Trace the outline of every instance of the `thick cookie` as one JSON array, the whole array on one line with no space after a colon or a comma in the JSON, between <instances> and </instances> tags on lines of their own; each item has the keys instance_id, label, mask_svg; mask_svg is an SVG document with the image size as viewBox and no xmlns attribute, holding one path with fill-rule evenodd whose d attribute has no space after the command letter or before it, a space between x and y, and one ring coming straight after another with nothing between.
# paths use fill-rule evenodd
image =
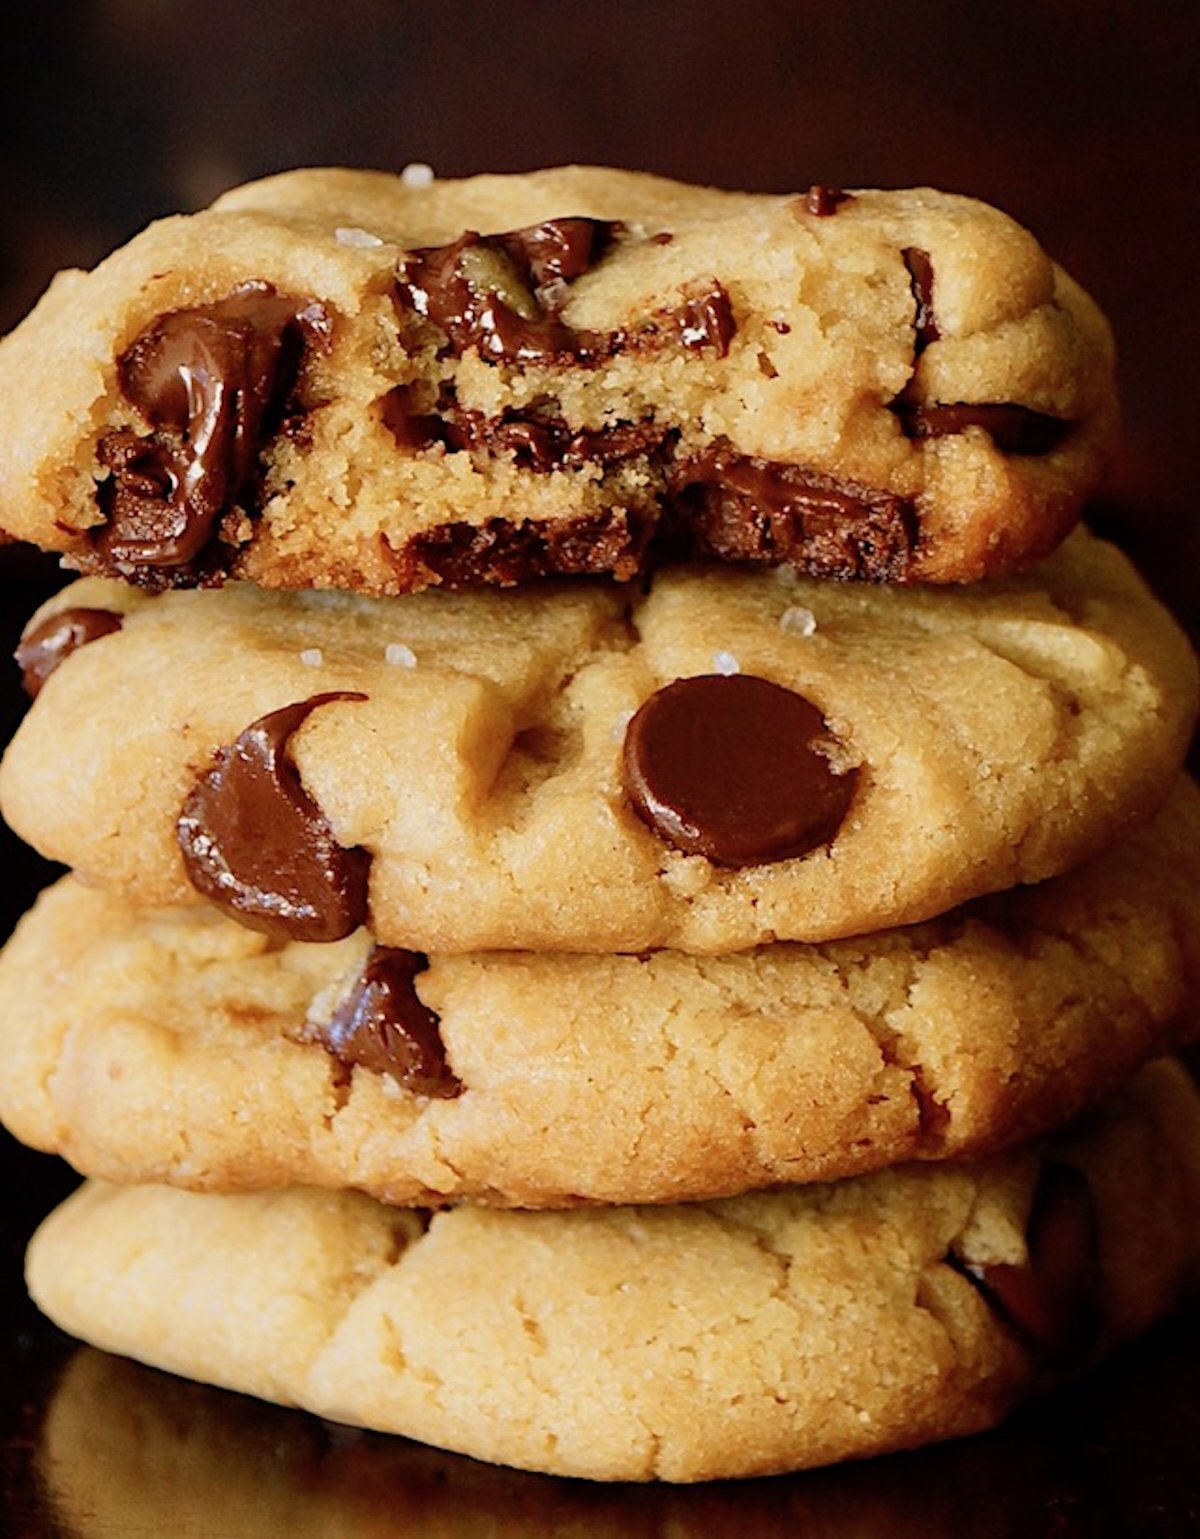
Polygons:
<instances>
[{"instance_id":1,"label":"thick cookie","mask_svg":"<svg viewBox=\"0 0 1200 1539\"><path fill-rule=\"evenodd\" d=\"M1049 1145L975 1166L906 1167L850 1181L701 1206L517 1214L465 1206L428 1219L356 1196L299 1189L256 1196L206 1196L163 1188L86 1186L46 1221L31 1245L28 1276L33 1297L57 1324L95 1344L189 1376L503 1463L592 1478L689 1480L760 1474L914 1446L994 1424L1019 1400L1074 1372L1172 1306L1195 1270L1200 1209L1200 1107L1194 1085L1177 1065L1163 1061L1142 1072L1106 1113Z\"/></svg>"},{"instance_id":2,"label":"thick cookie","mask_svg":"<svg viewBox=\"0 0 1200 1539\"><path fill-rule=\"evenodd\" d=\"M715 192L616 170L570 168L417 186L375 172L299 171L232 191L208 211L155 224L89 274L61 273L33 314L0 347L0 526L67 555L76 566L161 588L234 575L268 586L334 586L378 594L569 573L636 574L656 537L702 555L792 565L817 576L958 581L1000 574L1055 547L1097 482L1116 424L1112 345L1096 307L1011 219L973 200L926 190L765 196Z\"/></svg>"},{"instance_id":3,"label":"thick cookie","mask_svg":"<svg viewBox=\"0 0 1200 1539\"><path fill-rule=\"evenodd\" d=\"M69 879L45 895L0 959L0 1115L24 1142L65 1156L85 1174L122 1182L163 1182L222 1192L296 1183L356 1188L398 1204L471 1197L521 1206L680 1201L724 1196L774 1184L831 1179L910 1159L981 1154L1061 1124L1151 1056L1195 1032L1200 983L1200 793L1184 785L1157 821L1073 875L998 896L919 927L816 948L783 944L724 958L492 954L426 959L372 947L364 931L335 945L279 945L204 908L140 914Z\"/></svg>"},{"instance_id":4,"label":"thick cookie","mask_svg":"<svg viewBox=\"0 0 1200 1539\"><path fill-rule=\"evenodd\" d=\"M511 593L430 594L389 601L337 594L270 593L245 585L148 597L121 583L90 579L59 594L37 617L20 653L40 694L8 750L0 775L4 815L22 836L87 879L148 907L211 897L246 922L307 941L341 937L365 920L381 944L443 953L491 949L727 952L778 938L817 941L922 920L983 893L1055 874L1088 857L1165 797L1181 762L1196 710L1196 666L1184 637L1117 551L1081 532L1030 574L968 589L876 588L711 569L661 572L648 595L595 583Z\"/></svg>"}]
</instances>

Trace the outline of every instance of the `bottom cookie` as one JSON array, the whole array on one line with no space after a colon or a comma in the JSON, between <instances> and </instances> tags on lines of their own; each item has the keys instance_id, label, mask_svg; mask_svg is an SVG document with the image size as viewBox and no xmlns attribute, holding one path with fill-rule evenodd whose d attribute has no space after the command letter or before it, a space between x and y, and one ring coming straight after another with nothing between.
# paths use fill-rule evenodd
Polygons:
<instances>
[{"instance_id":1,"label":"bottom cookie","mask_svg":"<svg viewBox=\"0 0 1200 1539\"><path fill-rule=\"evenodd\" d=\"M688 1207L521 1213L463 1207L426 1218L355 1195L301 1190L234 1196L87 1185L46 1221L29 1250L29 1284L36 1301L58 1325L111 1351L341 1421L404 1434L492 1462L599 1479L684 1481L779 1472L926 1443L993 1425L1016 1403L1070 1376L1171 1308L1192 1276L1200 1249L1200 1098L1182 1068L1162 1061L1146 1070L1101 1111L1053 1141L977 1165L906 1167L848 1181Z\"/></svg>"}]
</instances>

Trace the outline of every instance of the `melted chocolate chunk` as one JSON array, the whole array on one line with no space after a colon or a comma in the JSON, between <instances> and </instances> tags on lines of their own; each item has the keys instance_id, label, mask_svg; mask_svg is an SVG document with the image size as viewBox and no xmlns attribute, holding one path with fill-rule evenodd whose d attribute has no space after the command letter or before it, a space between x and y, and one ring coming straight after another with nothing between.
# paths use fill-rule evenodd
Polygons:
<instances>
[{"instance_id":1,"label":"melted chocolate chunk","mask_svg":"<svg viewBox=\"0 0 1200 1539\"><path fill-rule=\"evenodd\" d=\"M840 827L854 794L856 773L837 773L822 748L831 743L828 728L816 706L794 692L763 678L739 674L687 677L662 688L641 706L626 731L623 760L625 787L636 812L662 840L685 853L702 855L717 865L737 868L799 857L829 842Z\"/></svg>"},{"instance_id":2,"label":"melted chocolate chunk","mask_svg":"<svg viewBox=\"0 0 1200 1539\"><path fill-rule=\"evenodd\" d=\"M24 634L15 652L15 659L22 672L23 687L30 698L35 698L46 681L62 662L81 646L120 629L123 617L110 611L94 608L74 607L58 611Z\"/></svg>"},{"instance_id":3,"label":"melted chocolate chunk","mask_svg":"<svg viewBox=\"0 0 1200 1539\"><path fill-rule=\"evenodd\" d=\"M93 537L97 552L111 568L189 567L214 538L220 518L246 495L257 478L261 449L280 424L288 397L295 386L306 342L326 329L327 319L319 306L276 294L270 285L256 282L211 305L165 314L143 331L117 363L122 391L155 429L147 438L124 429L105 435L98 454L112 474L98 492L107 523Z\"/></svg>"},{"instance_id":4,"label":"melted chocolate chunk","mask_svg":"<svg viewBox=\"0 0 1200 1539\"><path fill-rule=\"evenodd\" d=\"M607 248L619 226L609 222L565 217L521 230L485 237L469 230L449 246L412 251L400 263L397 285L401 302L444 332L455 355L473 347L492 361L548 362L569 360L586 347L583 337L556 319L568 284L586 272Z\"/></svg>"},{"instance_id":5,"label":"melted chocolate chunk","mask_svg":"<svg viewBox=\"0 0 1200 1539\"><path fill-rule=\"evenodd\" d=\"M833 215L841 204L852 199L853 195L837 187L820 184L811 184L805 196L804 204L806 212L817 217L827 217Z\"/></svg>"},{"instance_id":6,"label":"melted chocolate chunk","mask_svg":"<svg viewBox=\"0 0 1200 1539\"><path fill-rule=\"evenodd\" d=\"M720 442L711 449L672 468L670 494L689 527L697 551L726 560L785 563L816 576L873 581L904 581L918 537L913 505L889 493L843 481L801 466L779 464L740 455Z\"/></svg>"},{"instance_id":7,"label":"melted chocolate chunk","mask_svg":"<svg viewBox=\"0 0 1200 1539\"><path fill-rule=\"evenodd\" d=\"M714 281L708 288L692 297L673 310L662 312L657 324L652 324L646 331L632 333L629 339L635 346L643 346L669 335L690 350L712 349L720 358L727 355L730 343L736 331L736 324L728 295L720 283Z\"/></svg>"},{"instance_id":8,"label":"melted chocolate chunk","mask_svg":"<svg viewBox=\"0 0 1200 1539\"><path fill-rule=\"evenodd\" d=\"M569 217L550 220L496 237L520 268L524 277L533 287L541 303L548 309L556 308L552 286L572 282L585 273L597 262L623 228L619 223L580 217Z\"/></svg>"},{"instance_id":9,"label":"melted chocolate chunk","mask_svg":"<svg viewBox=\"0 0 1200 1539\"><path fill-rule=\"evenodd\" d=\"M1062 442L1072 425L1069 421L1038 412L1020 405L1005 403L966 403L919 405L901 399L893 404L908 438L920 439L954 435L973 425L985 429L1000 450L1009 454L1035 456L1050 452Z\"/></svg>"},{"instance_id":10,"label":"melted chocolate chunk","mask_svg":"<svg viewBox=\"0 0 1200 1539\"><path fill-rule=\"evenodd\" d=\"M910 247L902 250L901 255L908 271L915 304L914 330L915 334L914 355L919 356L931 342L938 340L940 336L933 307L933 268L929 254L919 248Z\"/></svg>"},{"instance_id":11,"label":"melted chocolate chunk","mask_svg":"<svg viewBox=\"0 0 1200 1539\"><path fill-rule=\"evenodd\" d=\"M415 952L375 945L353 990L326 1025L318 1029L317 1036L327 1051L345 1065L358 1065L378 1074L388 1074L411 1092L435 1098L457 1097L464 1088L447 1064L437 1015L421 1002L415 988L415 976L428 966L427 958Z\"/></svg>"},{"instance_id":12,"label":"melted chocolate chunk","mask_svg":"<svg viewBox=\"0 0 1200 1539\"><path fill-rule=\"evenodd\" d=\"M383 421L399 447L412 450L420 450L445 441L442 420L438 415L420 410L414 403L414 392L411 386L396 386L380 399L380 408Z\"/></svg>"},{"instance_id":13,"label":"melted chocolate chunk","mask_svg":"<svg viewBox=\"0 0 1200 1539\"><path fill-rule=\"evenodd\" d=\"M441 439L451 449L467 449L482 462L500 456L511 456L519 466L541 472L592 463L608 466L657 453L668 436L668 430L650 421L635 423L616 423L601 429L572 429L561 419L542 411L508 412L497 418L486 418L482 413L461 409L451 401L442 406Z\"/></svg>"},{"instance_id":14,"label":"melted chocolate chunk","mask_svg":"<svg viewBox=\"0 0 1200 1539\"><path fill-rule=\"evenodd\" d=\"M397 290L401 305L426 319L447 336L447 352L457 357L474 347L482 358L494 362L593 365L626 349L652 347L671 341L693 349L713 348L724 357L736 328L728 295L716 280L677 306L654 313L643 326L606 333L575 330L559 319L569 284L593 266L623 227L617 224L581 218L563 218L525 229L486 237L469 230L448 246L410 251L398 265Z\"/></svg>"},{"instance_id":15,"label":"melted chocolate chunk","mask_svg":"<svg viewBox=\"0 0 1200 1539\"><path fill-rule=\"evenodd\" d=\"M561 575L611 574L624 581L638 574L654 522L627 508L613 508L594 514L556 520L511 522L497 517L478 525L460 522L444 523L416 536L394 555L398 568L426 583L431 579L448 588L468 587L480 583L509 586L531 578Z\"/></svg>"},{"instance_id":16,"label":"melted chocolate chunk","mask_svg":"<svg viewBox=\"0 0 1200 1539\"><path fill-rule=\"evenodd\" d=\"M248 726L233 743L219 749L213 767L203 774L185 801L176 826L188 881L202 894L246 926L286 940L329 942L346 936L366 921L369 855L361 849L344 849L335 842L328 820L304 788L297 771L286 755L289 739L314 709L336 700L365 700L365 695L347 692L320 694L268 714Z\"/></svg>"},{"instance_id":17,"label":"melted chocolate chunk","mask_svg":"<svg viewBox=\"0 0 1200 1539\"><path fill-rule=\"evenodd\" d=\"M1028 1262L1023 1266L1008 1264L971 1264L952 1254L949 1263L970 1280L1016 1335L1051 1367L1062 1368L1083 1359L1095 1344L1103 1324L1103 1300L1096 1215L1090 1186L1086 1177L1074 1166L1048 1161L1043 1168L1027 1226Z\"/></svg>"}]
</instances>

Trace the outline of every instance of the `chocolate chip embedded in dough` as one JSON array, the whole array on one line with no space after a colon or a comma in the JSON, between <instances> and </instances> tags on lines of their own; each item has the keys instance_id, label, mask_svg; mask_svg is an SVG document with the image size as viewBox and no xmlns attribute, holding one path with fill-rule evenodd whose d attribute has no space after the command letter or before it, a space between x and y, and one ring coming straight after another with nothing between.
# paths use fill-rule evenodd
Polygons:
<instances>
[{"instance_id":1,"label":"chocolate chip embedded in dough","mask_svg":"<svg viewBox=\"0 0 1200 1539\"><path fill-rule=\"evenodd\" d=\"M469 230L448 246L411 251L402 259L397 272L397 293L402 304L425 318L446 335L451 353L460 355L474 346L489 361L569 362L586 349L589 341L556 318L566 286L587 271L606 247L618 227L608 222L566 217L524 229L487 236Z\"/></svg>"},{"instance_id":2,"label":"chocolate chip embedded in dough","mask_svg":"<svg viewBox=\"0 0 1200 1539\"><path fill-rule=\"evenodd\" d=\"M805 211L816 217L828 217L836 213L837 209L845 202L852 201L853 195L837 187L821 184L813 184L808 188L804 201Z\"/></svg>"},{"instance_id":3,"label":"chocolate chip embedded in dough","mask_svg":"<svg viewBox=\"0 0 1200 1539\"><path fill-rule=\"evenodd\" d=\"M973 1264L954 1256L950 1262L973 1282L995 1311L1026 1344L1051 1367L1063 1368L1084 1358L1096 1342L1103 1324L1103 1297L1096 1214L1090 1185L1084 1173L1065 1163L1048 1161L1043 1167L1027 1225L1027 1264Z\"/></svg>"},{"instance_id":4,"label":"chocolate chip embedded in dough","mask_svg":"<svg viewBox=\"0 0 1200 1539\"><path fill-rule=\"evenodd\" d=\"M334 701L367 699L363 694L332 691L283 707L250 724L233 743L219 749L214 763L188 795L177 822L177 837L190 883L242 924L286 940L325 942L341 939L366 922L369 856L365 850L337 845L327 818L306 791L286 752L290 738L314 709Z\"/></svg>"},{"instance_id":5,"label":"chocolate chip embedded in dough","mask_svg":"<svg viewBox=\"0 0 1200 1539\"><path fill-rule=\"evenodd\" d=\"M670 471L670 500L680 511L698 552L726 560L786 563L812 575L840 579L899 582L907 579L918 537L915 510L908 500L797 465L765 461L735 453L726 442L718 442L702 453L679 462Z\"/></svg>"},{"instance_id":6,"label":"chocolate chip embedded in dough","mask_svg":"<svg viewBox=\"0 0 1200 1539\"><path fill-rule=\"evenodd\" d=\"M856 773L836 771L830 758L831 734L817 707L797 693L760 677L738 674L696 676L678 680L649 697L632 719L625 735L623 763L625 787L636 812L664 842L686 853L702 855L721 867L746 867L801 856L831 841L842 823L855 791Z\"/></svg>"},{"instance_id":7,"label":"chocolate chip embedded in dough","mask_svg":"<svg viewBox=\"0 0 1200 1539\"><path fill-rule=\"evenodd\" d=\"M914 352L918 357L931 342L939 340L940 334L933 306L933 290L934 276L932 262L928 253L919 248L911 247L902 249L901 255L910 276L910 282L916 309L914 320L915 341Z\"/></svg>"},{"instance_id":8,"label":"chocolate chip embedded in dough","mask_svg":"<svg viewBox=\"0 0 1200 1539\"><path fill-rule=\"evenodd\" d=\"M437 1015L420 1000L415 988L415 976L428 966L427 958L417 952L375 945L351 993L327 1023L316 1030L316 1038L342 1064L359 1065L375 1073L388 1074L413 1093L438 1098L452 1098L462 1093L463 1087L447 1063Z\"/></svg>"},{"instance_id":9,"label":"chocolate chip embedded in dough","mask_svg":"<svg viewBox=\"0 0 1200 1539\"><path fill-rule=\"evenodd\" d=\"M30 698L35 698L46 681L62 662L81 646L120 629L122 625L122 615L98 608L72 607L54 613L23 635L14 655L22 674L23 687Z\"/></svg>"},{"instance_id":10,"label":"chocolate chip embedded in dough","mask_svg":"<svg viewBox=\"0 0 1200 1539\"><path fill-rule=\"evenodd\" d=\"M955 435L974 425L986 431L1000 450L1015 455L1034 456L1050 452L1060 444L1070 429L1071 422L1012 403L961 403L922 405L900 400L893 405L909 438L920 439Z\"/></svg>"},{"instance_id":11,"label":"chocolate chip embedded in dough","mask_svg":"<svg viewBox=\"0 0 1200 1539\"><path fill-rule=\"evenodd\" d=\"M136 338L117 363L122 392L155 429L147 438L124 428L104 436L98 455L112 473L98 493L106 521L94 536L95 551L115 569L190 565L214 537L219 519L244 496L257 475L261 449L278 427L286 401L295 384L307 341L326 332L329 318L317 304L277 294L269 284L253 282L215 303L162 315Z\"/></svg>"}]
</instances>

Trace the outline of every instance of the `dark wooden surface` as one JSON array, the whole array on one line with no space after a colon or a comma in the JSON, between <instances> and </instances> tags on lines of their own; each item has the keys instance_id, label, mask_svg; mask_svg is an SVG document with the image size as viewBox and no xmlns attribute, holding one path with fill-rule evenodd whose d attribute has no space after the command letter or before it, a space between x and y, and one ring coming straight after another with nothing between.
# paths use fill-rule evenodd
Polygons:
<instances>
[{"instance_id":1,"label":"dark wooden surface","mask_svg":"<svg viewBox=\"0 0 1200 1539\"><path fill-rule=\"evenodd\" d=\"M956 0L700 3L449 0L436 6L380 0L154 3L150 0L63 0L6 15L0 72L0 332L16 321L60 265L89 265L156 214L201 205L228 184L295 164L343 163L393 168L422 159L449 175L591 159L728 185L781 191L819 180L848 185L931 184L984 196L1024 221L1105 306L1117 330L1127 417L1122 449L1090 518L1127 548L1195 638L1200 635L1200 527L1193 513L1200 222L1194 188L1200 149L1200 6L1060 0L971 7ZM31 1226L72 1184L69 1170L0 1136L0 1534L16 1539L303 1536L530 1534L897 1536L1182 1535L1200 1532L1200 1315L1181 1316L1082 1385L985 1438L810 1476L693 1491L602 1489L495 1471L386 1439L355 1435L76 1350L37 1316L20 1286L20 1255ZM53 562L20 548L0 551L0 642L6 652L34 603L61 580ZM6 930L53 871L0 829L0 925ZM0 739L7 739L22 709L13 671L0 684Z\"/></svg>"}]
</instances>

